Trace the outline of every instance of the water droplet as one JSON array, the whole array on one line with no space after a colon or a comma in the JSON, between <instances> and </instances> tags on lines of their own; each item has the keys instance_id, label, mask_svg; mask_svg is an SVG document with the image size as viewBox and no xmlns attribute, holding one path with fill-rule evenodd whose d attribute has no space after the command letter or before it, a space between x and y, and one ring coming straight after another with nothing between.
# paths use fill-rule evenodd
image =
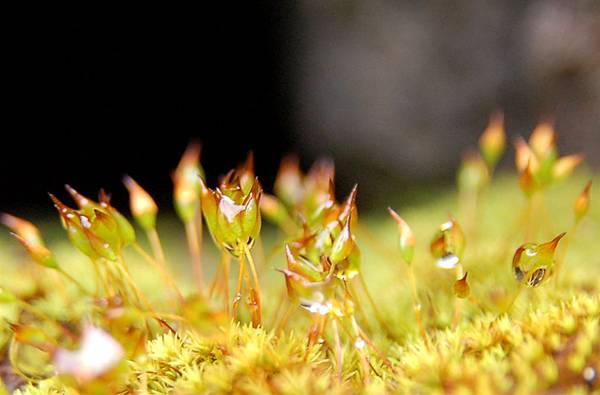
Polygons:
<instances>
[{"instance_id":1,"label":"water droplet","mask_svg":"<svg viewBox=\"0 0 600 395\"><path fill-rule=\"evenodd\" d=\"M592 385L597 377L596 370L592 367L589 366L584 369L582 374L584 379L588 384Z\"/></svg>"},{"instance_id":2,"label":"water droplet","mask_svg":"<svg viewBox=\"0 0 600 395\"><path fill-rule=\"evenodd\" d=\"M308 305L302 305L302 307L306 308L308 311L314 314L318 313L318 314L322 315L326 315L329 313L330 309L330 305L328 304L324 304L316 302L315 302Z\"/></svg>"},{"instance_id":3,"label":"water droplet","mask_svg":"<svg viewBox=\"0 0 600 395\"><path fill-rule=\"evenodd\" d=\"M91 228L91 223L89 219L85 216L84 215L80 215L80 222L83 227L87 229Z\"/></svg>"},{"instance_id":4,"label":"water droplet","mask_svg":"<svg viewBox=\"0 0 600 395\"><path fill-rule=\"evenodd\" d=\"M359 337L354 343L354 347L360 350L364 348L366 345L365 341L361 338Z\"/></svg>"},{"instance_id":5,"label":"water droplet","mask_svg":"<svg viewBox=\"0 0 600 395\"><path fill-rule=\"evenodd\" d=\"M519 247L515 252L512 262L512 267L514 275L517 281L529 287L536 287L545 281L553 273L554 257L554 253L559 240L564 236L564 232L550 241L542 244L527 243Z\"/></svg>"},{"instance_id":6,"label":"water droplet","mask_svg":"<svg viewBox=\"0 0 600 395\"><path fill-rule=\"evenodd\" d=\"M459 259L456 255L452 254L447 254L437 260L437 265L439 268L446 269L451 269L455 268L459 261Z\"/></svg>"},{"instance_id":7,"label":"water droplet","mask_svg":"<svg viewBox=\"0 0 600 395\"><path fill-rule=\"evenodd\" d=\"M456 221L451 218L450 220L440 225L430 245L430 251L432 255L436 260L436 263L439 268L448 269L452 269L456 267L459 262L464 250L464 235L460 227Z\"/></svg>"},{"instance_id":8,"label":"water droplet","mask_svg":"<svg viewBox=\"0 0 600 395\"><path fill-rule=\"evenodd\" d=\"M545 268L537 268L532 274L529 279L527 283L527 286L531 287L535 287L539 285L543 280L545 276L546 270Z\"/></svg>"}]
</instances>

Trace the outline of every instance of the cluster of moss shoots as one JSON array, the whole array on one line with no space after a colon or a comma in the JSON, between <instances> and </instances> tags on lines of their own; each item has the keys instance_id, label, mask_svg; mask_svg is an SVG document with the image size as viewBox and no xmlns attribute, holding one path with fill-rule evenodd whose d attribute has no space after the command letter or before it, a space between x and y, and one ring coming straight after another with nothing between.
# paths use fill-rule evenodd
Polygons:
<instances>
[{"instance_id":1,"label":"cluster of moss shoots","mask_svg":"<svg viewBox=\"0 0 600 395\"><path fill-rule=\"evenodd\" d=\"M15 390L23 394L68 393L265 393L448 392L509 393L517 391L597 391L600 348L598 283L592 278L586 290L572 294L561 280L569 243L589 210L591 180L575 198L570 230L536 240L553 229L544 201L549 186L566 180L583 159L580 155L558 156L553 128L546 122L535 128L528 141L517 139L514 144L519 186L526 198L526 207L510 230L510 236L491 244L498 250L466 258L465 251L483 245L480 207L506 143L502 115L495 114L479 140L479 150L466 153L457 176L460 222L450 214L437 229L431 226L430 258L415 253L417 240L408 222L390 207L388 221L397 225L398 247L390 247L384 238L358 221L356 185L345 200L337 202L334 190L334 167L330 161L318 161L306 175L292 156L283 160L271 195L264 192L254 172L253 157L224 176L214 190L205 184L198 144L189 145L173 175L175 209L184 225L193 281L178 280L175 271L188 269L169 260L157 230L158 208L150 194L129 176L123 179L130 196L130 211L145 239L141 245L132 223L111 204L110 196L101 191L97 202L66 186L76 209L50 195L71 244L89 259L71 258L81 270L74 271L46 246L36 225L6 213L0 217L31 258L29 263L19 263L22 276L30 276L30 286L3 269L0 292L3 321L0 339L0 393ZM396 290L370 286L362 271L393 276ZM278 228L268 255L260 235L263 218ZM280 259L277 277L261 289L261 277L271 277L273 256ZM206 227L219 254L206 253L202 228ZM513 308L525 289L528 294L524 313ZM358 239L365 241L369 262L362 265ZM512 286L499 286L503 277L497 273L510 273ZM158 287L143 280L149 273L159 278ZM524 243L516 248L506 244L517 238Z\"/></svg>"}]
</instances>

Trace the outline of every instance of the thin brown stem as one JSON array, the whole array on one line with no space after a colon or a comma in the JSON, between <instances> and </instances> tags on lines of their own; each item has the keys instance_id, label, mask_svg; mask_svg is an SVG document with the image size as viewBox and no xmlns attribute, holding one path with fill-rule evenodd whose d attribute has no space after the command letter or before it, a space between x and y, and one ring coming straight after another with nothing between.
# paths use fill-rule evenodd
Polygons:
<instances>
[{"instance_id":1,"label":"thin brown stem","mask_svg":"<svg viewBox=\"0 0 600 395\"><path fill-rule=\"evenodd\" d=\"M427 332L421 316L422 306L419 299L416 284L416 280L413 267L411 264L408 269L413 307L414 312L416 321L423 339L428 346L432 344L427 334Z\"/></svg>"},{"instance_id":2,"label":"thin brown stem","mask_svg":"<svg viewBox=\"0 0 600 395\"><path fill-rule=\"evenodd\" d=\"M150 256L137 242L133 244L134 250L146 261L156 268L158 270L161 276L167 283L175 293L178 297L181 303L184 303L185 300L182 293L178 287L174 279L168 270L166 270L166 265L159 263L162 261L158 261Z\"/></svg>"},{"instance_id":3,"label":"thin brown stem","mask_svg":"<svg viewBox=\"0 0 600 395\"><path fill-rule=\"evenodd\" d=\"M123 262L121 257L117 257L115 262L120 271L121 271L127 280L129 284L133 290L136 296L145 306L151 313L155 312L152 306L149 301L143 293L139 288L129 273Z\"/></svg>"},{"instance_id":4,"label":"thin brown stem","mask_svg":"<svg viewBox=\"0 0 600 395\"><path fill-rule=\"evenodd\" d=\"M288 306L286 309L284 314L277 325L275 332L278 333L284 329L285 325L291 314L292 313L295 306L293 304L289 303L288 302Z\"/></svg>"},{"instance_id":5,"label":"thin brown stem","mask_svg":"<svg viewBox=\"0 0 600 395\"><path fill-rule=\"evenodd\" d=\"M346 288L346 292L356 307L356 310L360 315L368 331L370 332L372 331L370 327L367 315L358 297L358 294L351 281L343 281Z\"/></svg>"},{"instance_id":6,"label":"thin brown stem","mask_svg":"<svg viewBox=\"0 0 600 395\"><path fill-rule=\"evenodd\" d=\"M243 277L244 277L245 267L244 257L242 254L239 259L239 269L238 276L234 298L232 304L232 319L236 320L235 319L237 315L237 310L239 303L241 299L241 293Z\"/></svg>"},{"instance_id":7,"label":"thin brown stem","mask_svg":"<svg viewBox=\"0 0 600 395\"><path fill-rule=\"evenodd\" d=\"M222 259L223 267L223 272L224 296L226 307L226 311L229 316L230 308L230 265L231 257L227 252L223 251Z\"/></svg>"},{"instance_id":8,"label":"thin brown stem","mask_svg":"<svg viewBox=\"0 0 600 395\"><path fill-rule=\"evenodd\" d=\"M336 359L336 377L338 385L342 383L343 365L343 349L341 344L338 326L337 319L332 320L332 325L334 340L334 352Z\"/></svg>"},{"instance_id":9,"label":"thin brown stem","mask_svg":"<svg viewBox=\"0 0 600 395\"><path fill-rule=\"evenodd\" d=\"M375 314L376 319L382 328L387 332L388 336L394 338L393 332L387 323L384 319L377 305L371 295L369 291L365 280L363 275L359 274L360 283Z\"/></svg>"},{"instance_id":10,"label":"thin brown stem","mask_svg":"<svg viewBox=\"0 0 600 395\"><path fill-rule=\"evenodd\" d=\"M215 292L215 290L220 289L221 283L221 273L223 269L223 263L222 265L223 257L228 252L224 251L223 250L221 257L219 265L216 270L213 280L211 282L209 289L209 295L208 293L209 298L212 298Z\"/></svg>"},{"instance_id":11,"label":"thin brown stem","mask_svg":"<svg viewBox=\"0 0 600 395\"><path fill-rule=\"evenodd\" d=\"M199 258L198 268L196 270L200 279L202 283L204 282L203 267L202 262L203 240L204 233L203 230L203 226L201 209L199 209L196 214L194 220L195 225L197 232L198 250L199 250L198 254Z\"/></svg>"},{"instance_id":12,"label":"thin brown stem","mask_svg":"<svg viewBox=\"0 0 600 395\"><path fill-rule=\"evenodd\" d=\"M571 229L564 238L560 251L560 253L557 259L554 271L554 275L555 287L558 287L559 283L559 276L563 265L566 258L570 243L571 238L575 236L579 223L580 222L575 222Z\"/></svg>"},{"instance_id":13,"label":"thin brown stem","mask_svg":"<svg viewBox=\"0 0 600 395\"><path fill-rule=\"evenodd\" d=\"M198 233L197 228L194 221L190 221L185 224L186 236L191 258L192 260L193 276L199 290L200 291L204 290L204 281L202 268L201 251L200 246L198 240Z\"/></svg>"},{"instance_id":14,"label":"thin brown stem","mask_svg":"<svg viewBox=\"0 0 600 395\"><path fill-rule=\"evenodd\" d=\"M462 300L459 298L455 297L454 304L454 311L452 325L453 328L457 328L456 327L460 321L462 306ZM464 271L462 265L463 264L458 263L456 267L456 277L457 279L461 279L464 275Z\"/></svg>"},{"instance_id":15,"label":"thin brown stem","mask_svg":"<svg viewBox=\"0 0 600 395\"><path fill-rule=\"evenodd\" d=\"M514 304L520 295L524 286L520 285L519 286L517 290L517 291L510 302L506 308L503 313L508 314L510 313L514 305Z\"/></svg>"},{"instance_id":16,"label":"thin brown stem","mask_svg":"<svg viewBox=\"0 0 600 395\"><path fill-rule=\"evenodd\" d=\"M393 365L391 363L387 358L384 353L379 350L379 349L363 330L359 326L354 316L352 316L351 319L353 330L355 331L356 335L361 337L373 350L379 357L382 361L388 368L393 369Z\"/></svg>"},{"instance_id":17,"label":"thin brown stem","mask_svg":"<svg viewBox=\"0 0 600 395\"><path fill-rule=\"evenodd\" d=\"M76 285L79 290L83 293L87 295L92 295L92 293L85 288L82 284L73 277L61 267L57 269L60 274L61 274L70 281Z\"/></svg>"},{"instance_id":18,"label":"thin brown stem","mask_svg":"<svg viewBox=\"0 0 600 395\"><path fill-rule=\"evenodd\" d=\"M257 301L258 315L259 323L262 322L262 308L261 295L262 295L259 281L258 276L253 258L249 248L245 247L244 250L246 256L249 263L251 273L252 273L254 285L256 289L257 297Z\"/></svg>"},{"instance_id":19,"label":"thin brown stem","mask_svg":"<svg viewBox=\"0 0 600 395\"><path fill-rule=\"evenodd\" d=\"M150 243L155 259L162 265L166 265L166 260L164 252L160 238L158 233L155 227L152 228L145 231Z\"/></svg>"}]
</instances>

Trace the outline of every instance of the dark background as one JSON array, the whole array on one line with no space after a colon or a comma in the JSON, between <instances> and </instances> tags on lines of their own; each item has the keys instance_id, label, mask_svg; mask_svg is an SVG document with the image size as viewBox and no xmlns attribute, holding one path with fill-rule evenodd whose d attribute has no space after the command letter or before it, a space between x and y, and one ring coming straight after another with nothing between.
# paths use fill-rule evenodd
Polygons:
<instances>
[{"instance_id":1,"label":"dark background","mask_svg":"<svg viewBox=\"0 0 600 395\"><path fill-rule=\"evenodd\" d=\"M335 158L339 195L346 193L355 181L360 185L359 201L361 208L384 207L393 199L406 202L414 188L451 187L462 150L475 144L492 111L504 109L509 137L527 136L539 120L554 119L559 137L560 153L584 152L591 167L600 167L600 4L595 0L495 0L442 2L330 0L277 1L206 4L194 9L113 8L44 13L7 14L6 36L2 54L4 110L0 155L0 210L22 215L53 212L46 191L65 198L64 182L93 197L101 186L114 193L117 207L126 207L126 193L119 180L125 172L139 181L156 198L162 209L171 209L171 174L188 142L195 138L203 142L202 162L210 184L244 159L249 149L255 152L257 173L266 189L270 190L280 159L289 152L299 153L305 169L319 155ZM510 153L502 165L512 170Z\"/></svg>"},{"instance_id":2,"label":"dark background","mask_svg":"<svg viewBox=\"0 0 600 395\"><path fill-rule=\"evenodd\" d=\"M289 135L289 84L282 62L287 21L282 12L286 7L274 7L254 2L240 3L234 13L216 6L171 17L157 13L152 16L132 15L121 17L81 16L73 19L23 20L14 23L8 48L3 55L8 69L3 78L9 89L3 93L8 102L4 114L0 159L0 211L10 210L27 211L52 210L46 191L64 196L63 183L69 183L83 193L94 196L101 186L111 191L122 205L127 197L119 180L124 173L130 174L149 190L163 207L170 207L171 187L170 174L188 142L195 138L203 141L202 161L211 182L244 159L249 149L255 151L257 171L271 183L275 168L283 153L295 150Z\"/></svg>"}]
</instances>

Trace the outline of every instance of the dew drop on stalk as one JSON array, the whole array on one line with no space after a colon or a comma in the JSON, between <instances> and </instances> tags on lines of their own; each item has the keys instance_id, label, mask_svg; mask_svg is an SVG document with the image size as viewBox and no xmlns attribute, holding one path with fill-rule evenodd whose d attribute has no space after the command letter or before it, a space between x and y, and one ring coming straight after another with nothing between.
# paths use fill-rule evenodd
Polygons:
<instances>
[{"instance_id":1,"label":"dew drop on stalk","mask_svg":"<svg viewBox=\"0 0 600 395\"><path fill-rule=\"evenodd\" d=\"M433 239L430 245L430 249L432 256L436 259L436 263L439 268L446 269L453 269L459 264L464 248L464 235L458 223L452 218L440 226Z\"/></svg>"},{"instance_id":2,"label":"dew drop on stalk","mask_svg":"<svg viewBox=\"0 0 600 395\"><path fill-rule=\"evenodd\" d=\"M597 377L597 375L596 371L593 367L589 366L583 370L583 371L582 375L587 384L592 385Z\"/></svg>"},{"instance_id":3,"label":"dew drop on stalk","mask_svg":"<svg viewBox=\"0 0 600 395\"><path fill-rule=\"evenodd\" d=\"M363 339L359 337L354 343L354 347L357 349L362 350L366 346L366 342Z\"/></svg>"},{"instance_id":4,"label":"dew drop on stalk","mask_svg":"<svg viewBox=\"0 0 600 395\"><path fill-rule=\"evenodd\" d=\"M565 233L561 233L552 240L548 242L540 244L531 243L527 243L519 247L514 254L512 264L513 273L517 281L529 287L536 287L543 283L546 279L550 277L553 271L554 263L554 253L558 243Z\"/></svg>"}]
</instances>

